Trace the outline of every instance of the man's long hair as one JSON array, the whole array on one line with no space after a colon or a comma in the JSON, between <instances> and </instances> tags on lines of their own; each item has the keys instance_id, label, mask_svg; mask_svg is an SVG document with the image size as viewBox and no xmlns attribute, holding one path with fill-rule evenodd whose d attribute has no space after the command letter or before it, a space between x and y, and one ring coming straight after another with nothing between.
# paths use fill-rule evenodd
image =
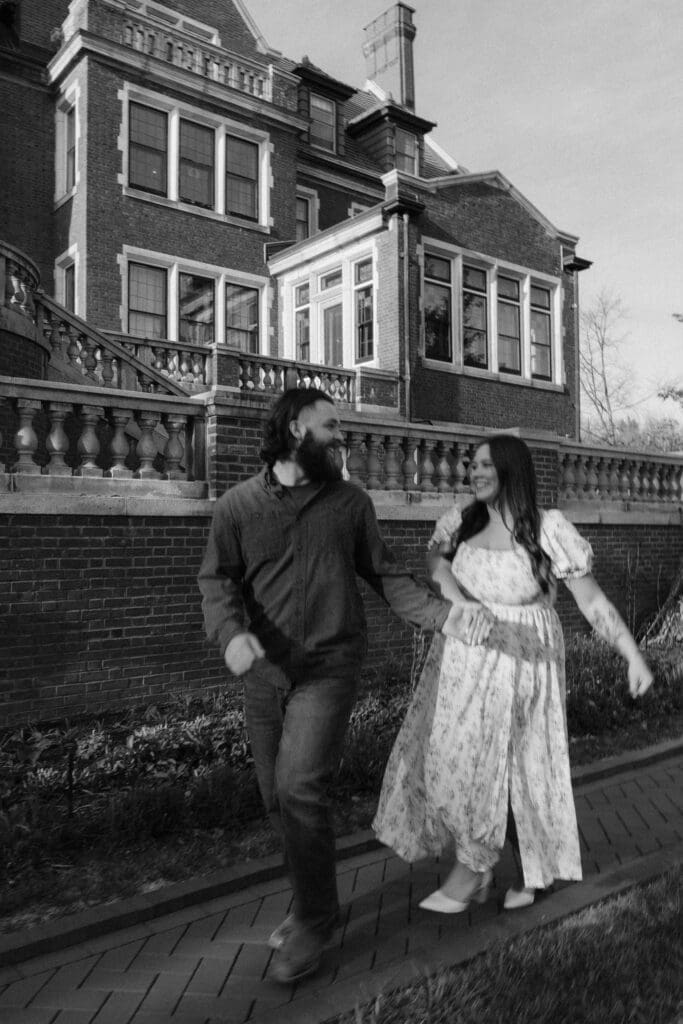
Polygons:
<instances>
[{"instance_id":1,"label":"man's long hair","mask_svg":"<svg viewBox=\"0 0 683 1024\"><path fill-rule=\"evenodd\" d=\"M513 518L512 534L515 541L526 549L530 556L533 573L543 592L547 595L554 587L550 558L539 545L540 525L540 513L537 503L537 491L536 476L531 453L524 441L510 434L498 434L484 440L478 447L488 443L492 461L498 475L499 489L498 503L502 511L507 509ZM461 525L457 533L455 546L480 532L490 519L486 502L475 500L463 512Z\"/></svg>"},{"instance_id":2,"label":"man's long hair","mask_svg":"<svg viewBox=\"0 0 683 1024\"><path fill-rule=\"evenodd\" d=\"M290 424L297 419L303 409L320 401L327 401L334 406L334 400L326 393L315 388L301 389L293 388L287 390L276 400L264 424L263 445L260 451L261 460L271 469L278 460L288 459L295 445L295 440L290 430Z\"/></svg>"}]
</instances>

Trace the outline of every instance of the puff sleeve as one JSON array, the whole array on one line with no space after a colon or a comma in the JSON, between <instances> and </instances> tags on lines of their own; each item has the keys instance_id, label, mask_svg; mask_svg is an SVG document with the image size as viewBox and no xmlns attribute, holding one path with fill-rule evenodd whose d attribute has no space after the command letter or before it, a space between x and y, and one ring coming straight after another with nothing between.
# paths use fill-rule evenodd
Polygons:
<instances>
[{"instance_id":1,"label":"puff sleeve","mask_svg":"<svg viewBox=\"0 0 683 1024\"><path fill-rule=\"evenodd\" d=\"M541 528L540 545L551 560L553 573L557 579L572 579L584 576L592 572L593 552L591 546L558 509L551 509L541 513Z\"/></svg>"},{"instance_id":2,"label":"puff sleeve","mask_svg":"<svg viewBox=\"0 0 683 1024\"><path fill-rule=\"evenodd\" d=\"M460 526L462 519L461 511L459 507L454 505L437 520L434 531L428 543L428 550L443 543L454 545L455 534Z\"/></svg>"}]
</instances>

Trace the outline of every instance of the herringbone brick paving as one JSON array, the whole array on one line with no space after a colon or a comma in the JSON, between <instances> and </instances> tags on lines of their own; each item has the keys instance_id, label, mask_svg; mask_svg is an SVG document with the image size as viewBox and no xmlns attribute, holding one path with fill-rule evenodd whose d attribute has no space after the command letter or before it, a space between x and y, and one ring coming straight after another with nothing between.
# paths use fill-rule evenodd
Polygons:
<instances>
[{"instance_id":1,"label":"herringbone brick paving","mask_svg":"<svg viewBox=\"0 0 683 1024\"><path fill-rule=\"evenodd\" d=\"M439 883L442 866L436 860L408 867L387 850L375 850L340 863L338 871L343 920L317 975L289 989L278 985L269 978L271 952L265 943L270 932L289 911L291 894L285 880L277 879L0 971L0 1021L4 1024L231 1024L320 1021L373 994L373 979L391 977L394 984L407 981L414 971L436 964L444 957L465 959L503 936L509 917L522 921L561 900L564 890L579 889L616 868L679 845L683 839L683 756L679 756L575 788L585 880L577 886L559 886L530 910L505 915L500 906L501 896L515 875L514 860L509 846L496 870L495 898L462 914L448 917L421 912L416 903Z\"/></svg>"}]
</instances>

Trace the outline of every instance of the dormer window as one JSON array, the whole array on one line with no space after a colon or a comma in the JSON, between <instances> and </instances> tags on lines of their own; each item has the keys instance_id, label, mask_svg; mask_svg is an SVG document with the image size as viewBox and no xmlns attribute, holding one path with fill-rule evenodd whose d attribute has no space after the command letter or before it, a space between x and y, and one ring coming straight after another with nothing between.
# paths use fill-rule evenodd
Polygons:
<instances>
[{"instance_id":1,"label":"dormer window","mask_svg":"<svg viewBox=\"0 0 683 1024\"><path fill-rule=\"evenodd\" d=\"M395 131L396 163L396 169L416 176L418 172L418 145L416 135L397 127Z\"/></svg>"},{"instance_id":2,"label":"dormer window","mask_svg":"<svg viewBox=\"0 0 683 1024\"><path fill-rule=\"evenodd\" d=\"M336 151L336 105L334 101L312 92L310 96L310 116L311 120L310 135L310 144L332 152Z\"/></svg>"}]
</instances>

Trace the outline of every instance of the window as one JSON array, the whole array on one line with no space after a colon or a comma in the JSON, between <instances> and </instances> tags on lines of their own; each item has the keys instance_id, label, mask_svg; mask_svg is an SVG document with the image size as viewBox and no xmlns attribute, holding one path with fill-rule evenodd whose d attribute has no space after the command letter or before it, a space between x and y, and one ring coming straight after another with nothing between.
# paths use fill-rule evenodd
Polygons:
<instances>
[{"instance_id":1,"label":"window","mask_svg":"<svg viewBox=\"0 0 683 1024\"><path fill-rule=\"evenodd\" d=\"M137 337L159 339L167 337L167 269L130 262L129 267L128 296L128 332Z\"/></svg>"},{"instance_id":2,"label":"window","mask_svg":"<svg viewBox=\"0 0 683 1024\"><path fill-rule=\"evenodd\" d=\"M463 264L462 306L463 310L463 361L466 366L488 368L487 296L487 274L485 270Z\"/></svg>"},{"instance_id":3,"label":"window","mask_svg":"<svg viewBox=\"0 0 683 1024\"><path fill-rule=\"evenodd\" d=\"M129 181L131 186L160 195L167 195L168 114L158 110L132 102L130 108Z\"/></svg>"},{"instance_id":4,"label":"window","mask_svg":"<svg viewBox=\"0 0 683 1024\"><path fill-rule=\"evenodd\" d=\"M452 359L451 261L440 257L425 255L424 288L425 357L449 363Z\"/></svg>"},{"instance_id":5,"label":"window","mask_svg":"<svg viewBox=\"0 0 683 1024\"><path fill-rule=\"evenodd\" d=\"M323 309L324 364L333 367L342 367L344 363L343 342L343 315L342 304L337 302Z\"/></svg>"},{"instance_id":6,"label":"window","mask_svg":"<svg viewBox=\"0 0 683 1024\"><path fill-rule=\"evenodd\" d=\"M306 284L295 288L295 359L310 363L310 286Z\"/></svg>"},{"instance_id":7,"label":"window","mask_svg":"<svg viewBox=\"0 0 683 1024\"><path fill-rule=\"evenodd\" d=\"M460 252L435 240L434 251L425 250L423 276L424 357L434 363L460 370L516 377L527 382L537 380L559 385L561 341L559 311L560 281L533 274L524 268L487 259L483 254Z\"/></svg>"},{"instance_id":8,"label":"window","mask_svg":"<svg viewBox=\"0 0 683 1024\"><path fill-rule=\"evenodd\" d=\"M65 266L63 270L63 287L64 291L63 304L68 311L74 313L75 311L75 265L72 263Z\"/></svg>"},{"instance_id":9,"label":"window","mask_svg":"<svg viewBox=\"0 0 683 1024\"><path fill-rule=\"evenodd\" d=\"M530 289L530 301L531 311L530 315L531 353L531 374L534 379L552 380L552 343L551 320L551 295L549 289L533 285Z\"/></svg>"},{"instance_id":10,"label":"window","mask_svg":"<svg viewBox=\"0 0 683 1024\"><path fill-rule=\"evenodd\" d=\"M179 138L179 174L178 195L180 200L210 209L214 207L214 165L215 133L213 129L204 127L185 120L181 120Z\"/></svg>"},{"instance_id":11,"label":"window","mask_svg":"<svg viewBox=\"0 0 683 1024\"><path fill-rule=\"evenodd\" d=\"M310 116L311 120L310 133L310 141L312 145L334 152L336 148L336 107L333 101L311 92L310 97Z\"/></svg>"},{"instance_id":12,"label":"window","mask_svg":"<svg viewBox=\"0 0 683 1024\"><path fill-rule=\"evenodd\" d=\"M65 117L66 139L65 170L65 184L67 193L75 187L76 181L76 111L73 105L66 113Z\"/></svg>"},{"instance_id":13,"label":"window","mask_svg":"<svg viewBox=\"0 0 683 1024\"><path fill-rule=\"evenodd\" d=\"M226 212L246 219L257 220L259 215L258 202L258 146L254 143L230 135L226 137Z\"/></svg>"},{"instance_id":14,"label":"window","mask_svg":"<svg viewBox=\"0 0 683 1024\"><path fill-rule=\"evenodd\" d=\"M497 279L498 297L498 367L501 371L517 374L521 374L520 293L520 284L517 280L499 275Z\"/></svg>"},{"instance_id":15,"label":"window","mask_svg":"<svg viewBox=\"0 0 683 1024\"><path fill-rule=\"evenodd\" d=\"M226 305L225 309L226 335L226 344L232 348L236 348L248 353L259 353L259 293L257 289L245 287L233 284L226 284Z\"/></svg>"},{"instance_id":16,"label":"window","mask_svg":"<svg viewBox=\"0 0 683 1024\"><path fill-rule=\"evenodd\" d=\"M340 268L321 276L320 281L320 290L326 290L342 285L342 270Z\"/></svg>"},{"instance_id":17,"label":"window","mask_svg":"<svg viewBox=\"0 0 683 1024\"><path fill-rule=\"evenodd\" d=\"M309 198L297 196L296 201L296 241L302 241L310 236L310 202Z\"/></svg>"},{"instance_id":18,"label":"window","mask_svg":"<svg viewBox=\"0 0 683 1024\"><path fill-rule=\"evenodd\" d=\"M418 173L418 146L416 136L400 128L395 128L395 135L396 161L396 169L415 175Z\"/></svg>"},{"instance_id":19,"label":"window","mask_svg":"<svg viewBox=\"0 0 683 1024\"><path fill-rule=\"evenodd\" d=\"M193 344L206 345L213 343L214 337L214 283L213 279L180 272L178 287L178 337L180 341Z\"/></svg>"},{"instance_id":20,"label":"window","mask_svg":"<svg viewBox=\"0 0 683 1024\"><path fill-rule=\"evenodd\" d=\"M366 260L355 265L355 278L354 297L355 319L356 362L366 361L372 359L374 355L373 344L373 327L374 323L373 308L372 260Z\"/></svg>"}]
</instances>

